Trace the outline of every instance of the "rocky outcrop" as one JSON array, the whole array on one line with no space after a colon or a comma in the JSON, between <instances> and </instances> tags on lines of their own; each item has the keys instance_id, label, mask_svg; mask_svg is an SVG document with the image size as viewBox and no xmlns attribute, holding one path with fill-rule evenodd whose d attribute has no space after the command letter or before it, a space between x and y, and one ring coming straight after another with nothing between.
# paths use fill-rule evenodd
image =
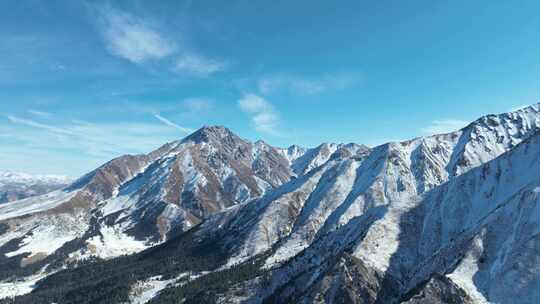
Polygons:
<instances>
[{"instance_id":1,"label":"rocky outcrop","mask_svg":"<svg viewBox=\"0 0 540 304\"><path fill-rule=\"evenodd\" d=\"M426 282L421 284L406 295L405 296L405 300L400 303L407 304L471 304L475 303L462 289L445 276L436 274Z\"/></svg>"}]
</instances>

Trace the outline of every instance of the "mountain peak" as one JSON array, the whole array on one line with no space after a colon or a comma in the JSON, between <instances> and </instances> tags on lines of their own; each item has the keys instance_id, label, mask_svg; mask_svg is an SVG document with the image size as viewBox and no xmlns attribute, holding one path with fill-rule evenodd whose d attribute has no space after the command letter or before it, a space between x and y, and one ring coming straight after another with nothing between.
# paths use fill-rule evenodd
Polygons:
<instances>
[{"instance_id":1,"label":"mountain peak","mask_svg":"<svg viewBox=\"0 0 540 304\"><path fill-rule=\"evenodd\" d=\"M220 141L226 138L240 138L229 129L223 126L213 125L215 126L207 126L205 125L196 131L185 138L184 138L183 142L191 141L196 143L207 142L214 140Z\"/></svg>"},{"instance_id":2,"label":"mountain peak","mask_svg":"<svg viewBox=\"0 0 540 304\"><path fill-rule=\"evenodd\" d=\"M195 133L215 134L232 133L227 127L219 125L205 125L201 127L201 128L194 132Z\"/></svg>"}]
</instances>

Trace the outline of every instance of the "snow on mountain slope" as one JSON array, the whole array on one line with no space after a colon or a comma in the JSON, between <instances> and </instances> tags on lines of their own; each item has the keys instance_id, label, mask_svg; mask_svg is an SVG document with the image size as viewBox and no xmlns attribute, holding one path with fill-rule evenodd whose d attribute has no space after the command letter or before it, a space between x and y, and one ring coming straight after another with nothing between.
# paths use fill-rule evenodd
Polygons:
<instances>
[{"instance_id":1,"label":"snow on mountain slope","mask_svg":"<svg viewBox=\"0 0 540 304\"><path fill-rule=\"evenodd\" d=\"M538 214L536 199L540 153L538 132L540 120L539 104L515 112L483 117L456 132L381 145L372 149L358 145L324 144L312 149L291 148L278 150L263 142L249 143L222 127L206 127L178 142L172 143L149 155L124 157L113 161L82 178L64 191L77 191L70 204L50 203L51 208L21 217L8 216L0 223L8 226L0 250L7 263L29 264L37 269L52 261L94 256L109 258L119 254L137 252L178 235L202 222L194 233L201 238L219 235L219 244L226 254L223 261L224 269L239 267L264 254L265 285L261 285L258 278L246 280L240 289L246 292L241 298L225 292L223 299L258 303L269 296L282 302L316 302L323 298L331 303L343 297L359 300L369 291L365 303L408 301L417 301L420 293L443 299L449 293L457 294L463 302L504 302L514 296L519 297L522 303L532 303L525 295L538 299ZM83 230L70 228L65 245L52 253L34 250L30 243L32 232L46 233L36 228L60 220L66 221L65 228L76 213ZM42 258L41 264L34 262L37 251L53 258ZM26 250L30 256L13 255Z\"/></svg>"},{"instance_id":2,"label":"snow on mountain slope","mask_svg":"<svg viewBox=\"0 0 540 304\"><path fill-rule=\"evenodd\" d=\"M354 219L373 215L371 211L384 207L385 213L362 231L362 241L355 240L356 236L350 242L358 242L353 251L353 256L363 261L367 267L398 282L400 292L414 286L403 287L415 265L421 261L410 257L422 246L416 242L414 232L430 229L416 226L421 207L425 205L424 196L430 194L449 181L462 180L460 176L514 148L524 140L528 140L538 129L538 104L512 113L483 117L460 131L398 143L390 143L375 148L362 158L345 157L328 162L313 172L251 204L223 213L220 228L234 233L226 233L232 258L229 263L234 264L271 249L273 253L266 263L266 267L276 267L311 247L314 241L349 226ZM474 222L481 216L487 216L491 209L483 207L466 215L478 217L469 221ZM466 290L472 298L481 299L466 283L455 281L457 285ZM480 195L477 188L464 192L463 186L458 186L452 192ZM467 227L466 223L456 222L449 225L456 230ZM526 166L512 171L516 175L527 170ZM534 181L536 177L524 174L524 180ZM297 186L311 180L310 187L304 188ZM448 215L448 218L461 219L462 215ZM434 208L434 212L440 213L444 208ZM460 199L467 204L474 204L470 200ZM500 185L500 192L509 187ZM510 193L514 193L520 189L511 188ZM484 165L482 170L488 170L489 165ZM402 231L411 229L406 236ZM531 144L524 144L519 147L527 147ZM441 229L436 226L431 230Z\"/></svg>"},{"instance_id":3,"label":"snow on mountain slope","mask_svg":"<svg viewBox=\"0 0 540 304\"><path fill-rule=\"evenodd\" d=\"M71 179L65 176L47 175L33 175L21 173L5 172L0 172L0 204L29 197L43 194L66 187L71 183Z\"/></svg>"},{"instance_id":4,"label":"snow on mountain slope","mask_svg":"<svg viewBox=\"0 0 540 304\"><path fill-rule=\"evenodd\" d=\"M464 128L457 145L457 152L453 155L449 165L448 171L453 175L457 175L490 160L504 152L512 148L528 137L540 127L540 104L535 104L528 107L513 112L496 115L489 115L481 118Z\"/></svg>"},{"instance_id":5,"label":"snow on mountain slope","mask_svg":"<svg viewBox=\"0 0 540 304\"><path fill-rule=\"evenodd\" d=\"M320 166L327 162L332 157L347 155L350 156L358 154L365 154L370 149L366 146L352 143L345 144L324 143L314 148L305 148L295 145L293 145L288 148L275 148L279 153L286 158L294 173L298 175L303 175L307 173L311 170Z\"/></svg>"},{"instance_id":6,"label":"snow on mountain slope","mask_svg":"<svg viewBox=\"0 0 540 304\"><path fill-rule=\"evenodd\" d=\"M185 139L165 156L158 159L134 179L120 187L116 196L104 202L102 209L103 215L116 218L113 223L122 224L130 222L129 226L137 236L143 229L143 235L153 237L148 232L148 226L140 228L141 223L155 225L156 239L164 239L172 229L186 230L197 224L208 215L259 196L267 191L288 181L292 175L283 157L272 147L262 142L253 144L239 138L227 129L220 127L208 127L198 131Z\"/></svg>"},{"instance_id":7,"label":"snow on mountain slope","mask_svg":"<svg viewBox=\"0 0 540 304\"><path fill-rule=\"evenodd\" d=\"M307 173L311 170L325 164L337 151L341 154L345 153L351 155L364 153L370 149L368 147L351 143L349 144L344 144L324 143L315 148L307 149L302 149L296 146L292 146L288 149L287 154L289 157L292 170L298 175L302 175Z\"/></svg>"},{"instance_id":8,"label":"snow on mountain slope","mask_svg":"<svg viewBox=\"0 0 540 304\"><path fill-rule=\"evenodd\" d=\"M251 143L240 138L224 127L205 127L180 141L170 143L147 155L126 155L113 160L79 179L65 189L42 196L14 202L0 208L0 223L6 229L0 236L3 241L0 248L7 263L20 266L32 263L32 267L27 267L29 274L48 262L63 263L90 257L108 258L140 251L163 241L196 225L209 215L238 204L244 203L288 181L294 174L289 167L288 162L276 149L263 142ZM53 245L44 250L48 242Z\"/></svg>"},{"instance_id":9,"label":"snow on mountain slope","mask_svg":"<svg viewBox=\"0 0 540 304\"><path fill-rule=\"evenodd\" d=\"M18 209L8 214L10 218L1 219L0 250L0 280L10 277L16 272L19 276L30 276L40 271L53 261L54 256L63 257L62 248L67 244L84 236L89 227L91 215L86 212L84 205L84 195L77 191L73 193L53 193L38 197L34 197L21 201L13 202L13 205L25 205L20 213ZM31 208L33 205L26 205L31 202L37 202L37 208ZM11 206L12 204L6 204L5 208ZM19 216L23 211L25 215ZM54 271L50 268L47 272Z\"/></svg>"},{"instance_id":10,"label":"snow on mountain slope","mask_svg":"<svg viewBox=\"0 0 540 304\"><path fill-rule=\"evenodd\" d=\"M373 207L334 230L322 234L300 253L288 258L285 264L273 264L262 284L256 279L230 289L244 288L244 294L238 303L258 303L265 298L277 303L291 302L302 303L340 303L343 298L361 300L365 303L393 303L404 301L411 303L447 303L444 298L463 303L536 303L540 298L540 246L540 208L538 202L540 190L540 132L497 158L449 181L408 203L401 202ZM234 302L235 296L227 291L221 298ZM408 295L410 291L414 297L409 301Z\"/></svg>"},{"instance_id":11,"label":"snow on mountain slope","mask_svg":"<svg viewBox=\"0 0 540 304\"><path fill-rule=\"evenodd\" d=\"M533 303L540 298L540 207L539 202L540 182L540 132L502 156L451 181L426 196L422 208L426 212L416 221L422 224L421 232L415 239L417 243L410 244L417 248L418 256L407 256L421 265L420 269L410 278L409 285L422 279L427 271L444 271L452 281L466 290L475 299L499 303L513 302ZM440 259L448 259L443 265L453 265L448 269L441 269ZM464 253L462 257L455 259L456 251ZM406 231L413 237L412 231Z\"/></svg>"},{"instance_id":12,"label":"snow on mountain slope","mask_svg":"<svg viewBox=\"0 0 540 304\"><path fill-rule=\"evenodd\" d=\"M308 149L301 147L297 145L293 145L287 148L277 148L277 150L280 154L286 158L290 165L294 163L300 157L305 154Z\"/></svg>"},{"instance_id":13,"label":"snow on mountain slope","mask_svg":"<svg viewBox=\"0 0 540 304\"><path fill-rule=\"evenodd\" d=\"M45 266L54 259L64 260L68 259L66 251L73 251L82 246L81 238L90 238L96 234L99 229L94 209L101 200L112 197L119 186L132 178L155 159L170 150L176 143L170 143L147 155L128 155L117 158L107 163L79 179L69 186L63 189L43 195L9 203L0 207L0 226L3 227L0 237L4 242L0 248L5 264L14 265L6 272L0 272L0 278L7 276L18 267L25 267L23 272L31 274ZM18 254L9 254L14 252Z\"/></svg>"},{"instance_id":14,"label":"snow on mountain slope","mask_svg":"<svg viewBox=\"0 0 540 304\"><path fill-rule=\"evenodd\" d=\"M308 174L299 178L275 191L270 192L258 201L240 207L240 212L236 208L219 215L220 218L225 216L229 223L217 225L228 231L234 231L234 233L226 236L226 242L228 243L233 254L230 264L237 263L266 250L279 240L288 234L292 228L295 220L310 194L317 185L324 171L322 170L313 170ZM213 221L209 221L203 224L204 229L212 230L216 228Z\"/></svg>"},{"instance_id":15,"label":"snow on mountain slope","mask_svg":"<svg viewBox=\"0 0 540 304\"><path fill-rule=\"evenodd\" d=\"M20 278L15 282L8 282L0 283L0 299L12 298L29 293L36 287L36 283L48 275L44 273L40 273L29 277Z\"/></svg>"},{"instance_id":16,"label":"snow on mountain slope","mask_svg":"<svg viewBox=\"0 0 540 304\"><path fill-rule=\"evenodd\" d=\"M39 212L54 208L74 197L79 191L65 192L61 190L58 190L38 197L32 197L14 202L9 204L0 205L0 220L12 218Z\"/></svg>"},{"instance_id":17,"label":"snow on mountain slope","mask_svg":"<svg viewBox=\"0 0 540 304\"><path fill-rule=\"evenodd\" d=\"M0 207L0 280L14 276L30 276L41 271L48 273L53 272L72 260L69 254L86 247L94 247L84 242L99 234L99 224L95 216L95 209L99 201L112 196L119 185L130 179L155 158L170 149L171 143L147 155L129 156L120 157L111 161L76 181L71 185L63 189L43 195L5 204Z\"/></svg>"}]
</instances>

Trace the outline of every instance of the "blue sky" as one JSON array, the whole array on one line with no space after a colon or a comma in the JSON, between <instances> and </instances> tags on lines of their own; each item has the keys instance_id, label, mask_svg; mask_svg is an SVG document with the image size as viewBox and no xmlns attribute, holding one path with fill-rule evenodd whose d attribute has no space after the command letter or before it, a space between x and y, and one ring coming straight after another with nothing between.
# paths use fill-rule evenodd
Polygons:
<instances>
[{"instance_id":1,"label":"blue sky","mask_svg":"<svg viewBox=\"0 0 540 304\"><path fill-rule=\"evenodd\" d=\"M261 139L278 146L296 145L313 146L325 141L362 143L373 146L384 142L454 130L484 114L503 112L538 101L540 66L540 6L537 1L451 1L194 1L2 1L0 7L0 170L5 170L77 176L120 154L147 152L168 141L181 138L203 125L224 124L241 136L252 140Z\"/></svg>"}]
</instances>

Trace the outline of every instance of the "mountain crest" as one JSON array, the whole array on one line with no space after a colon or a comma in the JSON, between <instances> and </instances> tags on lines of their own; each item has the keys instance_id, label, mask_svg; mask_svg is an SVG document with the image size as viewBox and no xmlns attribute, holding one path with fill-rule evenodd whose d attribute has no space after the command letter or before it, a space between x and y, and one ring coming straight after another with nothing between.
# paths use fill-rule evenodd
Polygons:
<instances>
[{"instance_id":1,"label":"mountain crest","mask_svg":"<svg viewBox=\"0 0 540 304\"><path fill-rule=\"evenodd\" d=\"M393 303L416 294L427 295L425 302L417 302L415 296L405 303L442 303L447 294L456 295L455 303L485 303L484 298L497 303L533 303L514 299L540 299L537 239L539 234L540 200L540 105L536 104L510 113L484 116L459 131L380 145L372 149L362 145L325 143L313 148L276 148L262 141L252 142L241 138L223 126L205 126L178 142L172 142L146 155L126 155L110 161L69 187L43 196L0 205L0 298L2 294L2 280L30 276L45 271L48 276L70 263L93 258L107 259L155 247L137 256L97 265L89 278L87 268L63 270L41 282L23 303L36 303L37 298L59 291L46 303L59 302L84 288L106 287L119 280L121 285L96 291L96 297L111 293L125 298L141 286L157 283L155 303L193 288L205 288L192 294L217 297L215 302L236 302L315 303L318 298L333 303L345 297L368 303ZM520 276L520 288L514 291L516 275ZM186 302L199 302L187 293ZM366 294L373 298L363 301Z\"/></svg>"},{"instance_id":2,"label":"mountain crest","mask_svg":"<svg viewBox=\"0 0 540 304\"><path fill-rule=\"evenodd\" d=\"M219 126L204 126L188 136L182 140L183 143L188 142L200 143L204 143L224 141L242 141L242 139L231 131L231 130L223 126Z\"/></svg>"}]
</instances>

